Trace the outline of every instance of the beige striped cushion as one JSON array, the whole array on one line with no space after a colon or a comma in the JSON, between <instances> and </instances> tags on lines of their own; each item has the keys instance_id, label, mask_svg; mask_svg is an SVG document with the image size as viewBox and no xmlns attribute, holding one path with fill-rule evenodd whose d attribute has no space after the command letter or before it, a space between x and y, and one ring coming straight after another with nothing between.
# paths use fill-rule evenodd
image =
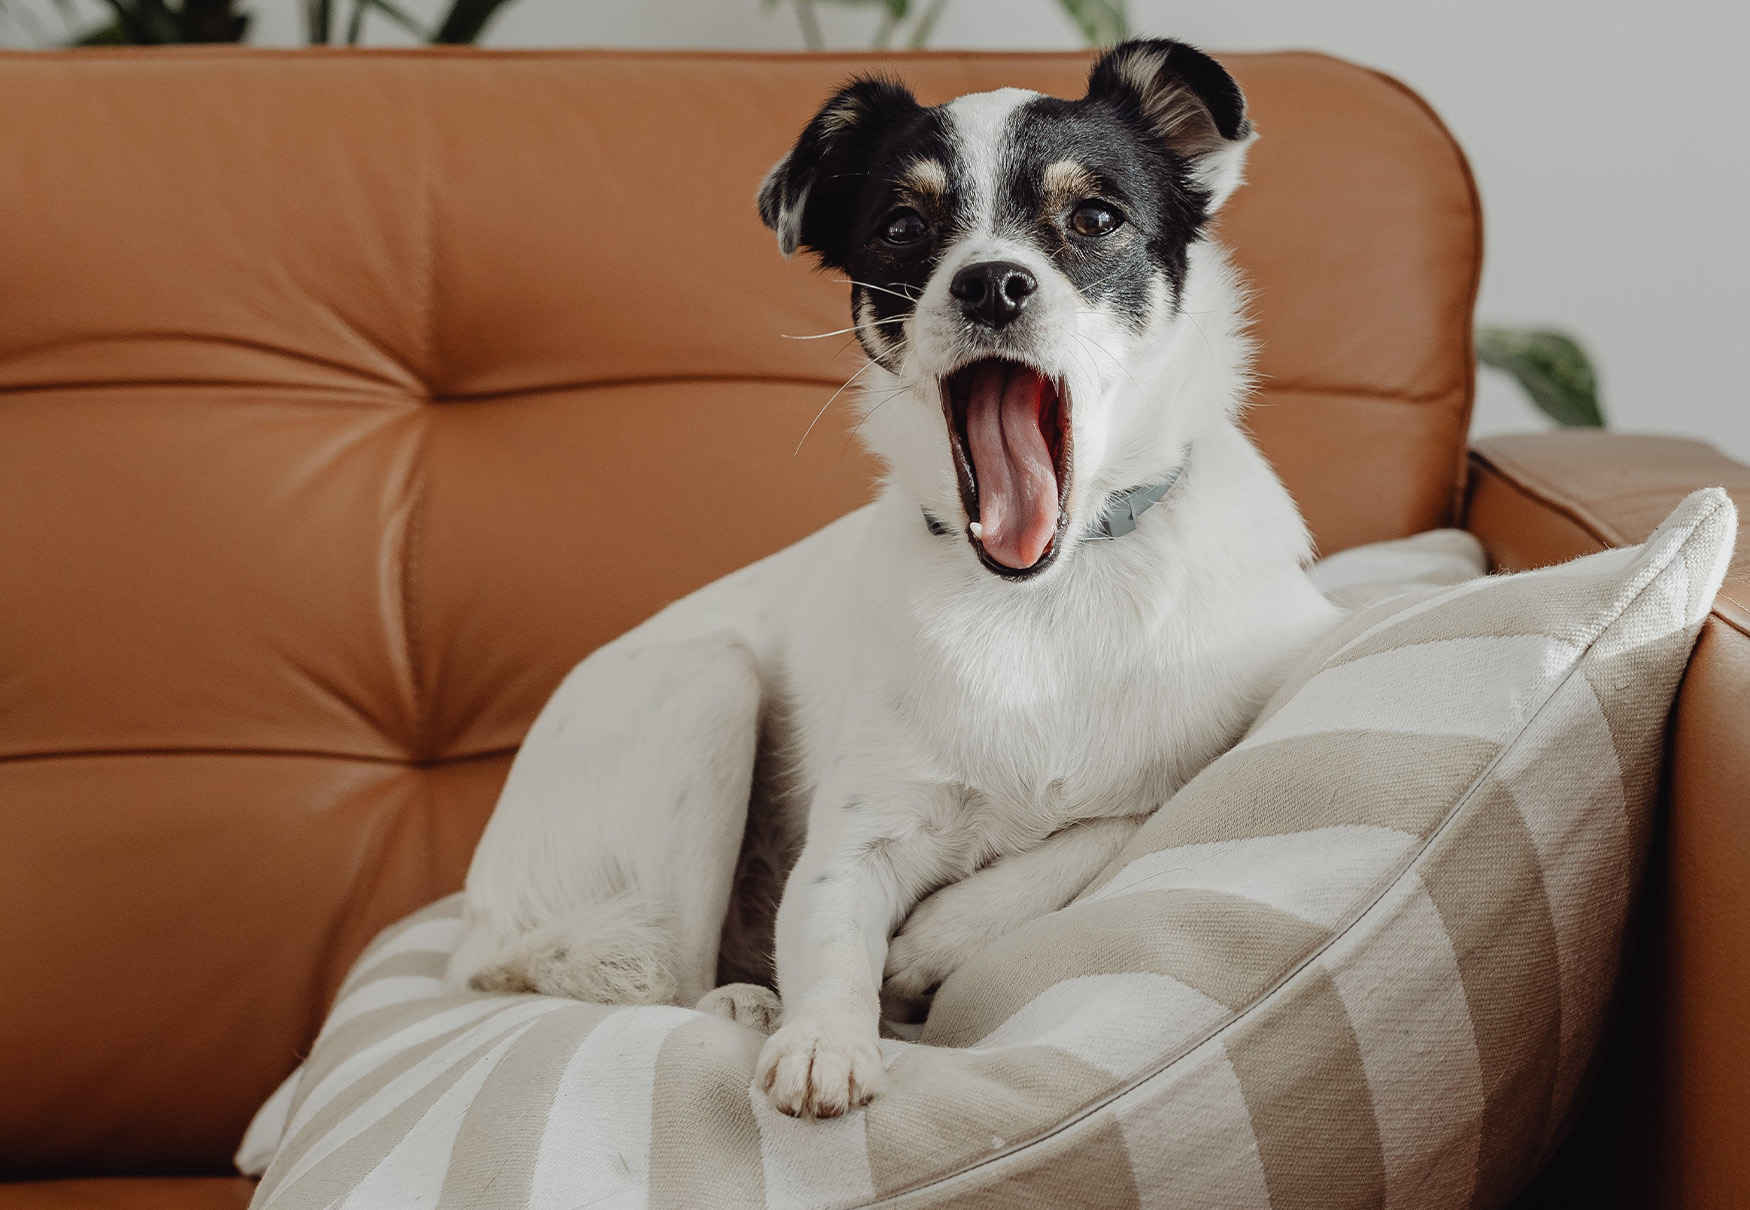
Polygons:
<instances>
[{"instance_id":1,"label":"beige striped cushion","mask_svg":"<svg viewBox=\"0 0 1750 1210\"><path fill-rule=\"evenodd\" d=\"M1405 538L1354 547L1323 559L1313 566L1309 575L1320 590L1338 604L1351 608L1368 605L1419 587L1447 586L1479 576L1488 568L1479 540L1465 530L1439 529Z\"/></svg>"},{"instance_id":2,"label":"beige striped cushion","mask_svg":"<svg viewBox=\"0 0 1750 1210\"><path fill-rule=\"evenodd\" d=\"M1664 718L1694 635L1727 565L1736 517L1723 491L1692 495L1643 547L1593 556L1558 568L1413 593L1364 607L1306 663L1241 744L1185 787L1074 905L1017 931L944 983L920 1043L885 1043L894 1087L868 1109L828 1123L784 1119L749 1092L758 1034L681 1008L612 1009L553 999L445 994L437 980L459 926L451 898L386 931L357 963L309 1060L257 1118L240 1160L267 1167L257 1206L304 1208L838 1207L868 1204L987 1207L1494 1207L1510 1199L1556 1138L1586 1074L1646 840Z\"/></svg>"}]
</instances>

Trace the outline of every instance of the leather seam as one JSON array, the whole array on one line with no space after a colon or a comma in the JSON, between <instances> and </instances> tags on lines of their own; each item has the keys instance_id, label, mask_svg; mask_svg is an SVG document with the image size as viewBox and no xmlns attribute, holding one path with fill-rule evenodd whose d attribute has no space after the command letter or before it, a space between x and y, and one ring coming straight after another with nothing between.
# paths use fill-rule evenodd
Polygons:
<instances>
[{"instance_id":1,"label":"leather seam","mask_svg":"<svg viewBox=\"0 0 1750 1210\"><path fill-rule=\"evenodd\" d=\"M676 384L742 383L768 385L839 386L842 380L826 376L771 374L696 373L692 374L653 374L578 380L474 392L423 392L391 386L375 388L235 379L145 379L89 380L0 385L0 397L65 391L180 390L258 391L355 396L341 401L355 406L399 406L405 408L491 402L567 392ZM1451 389L1429 393L1396 392L1360 387L1304 385L1266 380L1252 391L1246 406L1268 405L1268 396L1285 395L1358 400L1415 407L1444 405L1453 393Z\"/></svg>"},{"instance_id":2,"label":"leather seam","mask_svg":"<svg viewBox=\"0 0 1750 1210\"><path fill-rule=\"evenodd\" d=\"M1750 639L1750 603L1723 588L1716 595L1716 604L1710 614L1728 628ZM1723 613L1718 607L1718 602L1723 599L1728 602L1737 610L1742 612L1746 620L1742 620L1729 614Z\"/></svg>"},{"instance_id":3,"label":"leather seam","mask_svg":"<svg viewBox=\"0 0 1750 1210\"><path fill-rule=\"evenodd\" d=\"M400 406L407 410L427 403L427 399L412 391L391 389L350 388L337 386L214 379L135 379L108 381L99 380L24 384L0 384L0 399L10 396L25 396L62 391L82 391L167 390L186 391L209 389L224 391L259 390L303 394L329 394L358 396L338 402L363 407Z\"/></svg>"},{"instance_id":4,"label":"leather seam","mask_svg":"<svg viewBox=\"0 0 1750 1210\"><path fill-rule=\"evenodd\" d=\"M839 386L841 379L818 376L701 373L697 374L658 374L583 380L479 392L446 394L399 389L356 388L358 396L382 396L378 398L359 398L342 401L359 406L401 405L408 409L425 406L487 402L571 391L694 383L742 382L771 385ZM185 391L207 389L223 391L255 390L272 392L349 395L355 388L253 380L201 379L131 379L107 381L100 380L21 384L0 384L0 397L62 391L108 391L170 389Z\"/></svg>"},{"instance_id":5,"label":"leather seam","mask_svg":"<svg viewBox=\"0 0 1750 1210\"><path fill-rule=\"evenodd\" d=\"M1723 625L1746 638L1750 638L1750 629L1728 616L1720 613L1717 609L1712 611L1712 615L1720 620ZM1734 604L1744 608L1743 603L1734 598L1730 598Z\"/></svg>"},{"instance_id":6,"label":"leather seam","mask_svg":"<svg viewBox=\"0 0 1750 1210\"><path fill-rule=\"evenodd\" d=\"M676 384L744 383L766 385L827 386L835 388L843 384L841 379L823 376L759 374L702 374L645 375L573 381L489 391L436 394L431 397L434 404L462 404L495 402L500 400L576 391ZM1346 398L1414 406L1440 404L1451 395L1450 390L1426 395L1334 386L1304 386L1266 381L1251 392L1246 407L1267 403L1267 397L1273 394L1287 394L1325 398Z\"/></svg>"},{"instance_id":7,"label":"leather seam","mask_svg":"<svg viewBox=\"0 0 1750 1210\"><path fill-rule=\"evenodd\" d=\"M430 438L429 410L422 408L412 475L406 536L401 551L401 619L412 711L410 745L423 758L429 753L431 725L420 622L422 609L417 586L424 533ZM423 131L418 188L423 262L420 269L422 379L430 405L433 385L439 376L437 340L437 270L436 259L435 136L428 121Z\"/></svg>"},{"instance_id":8,"label":"leather seam","mask_svg":"<svg viewBox=\"0 0 1750 1210\"><path fill-rule=\"evenodd\" d=\"M63 352L111 342L124 342L151 346L179 342L221 347L355 376L388 392L412 394L411 386L419 385L415 375L412 383L379 376L342 361L315 353L286 347L269 341L213 332L144 329L103 333L92 336L43 341L9 353L6 362L28 361L44 352ZM38 384L0 384L0 393L46 389ZM106 386L110 383L98 382L91 385ZM166 380L176 386L180 380Z\"/></svg>"},{"instance_id":9,"label":"leather seam","mask_svg":"<svg viewBox=\"0 0 1750 1210\"><path fill-rule=\"evenodd\" d=\"M37 761L142 757L204 757L283 758L332 761L414 769L434 769L451 765L515 755L521 743L478 751L438 757L419 758L336 752L308 749L194 747L82 749L39 752L0 753L0 765Z\"/></svg>"},{"instance_id":10,"label":"leather seam","mask_svg":"<svg viewBox=\"0 0 1750 1210\"><path fill-rule=\"evenodd\" d=\"M1434 407L1446 404L1451 400L1456 390L1462 392L1462 384L1457 388L1450 386L1427 392L1396 391L1360 386L1334 386L1299 385L1290 381L1261 376L1252 393L1253 397L1274 394L1309 395L1323 397L1345 397L1371 401L1389 402L1412 406Z\"/></svg>"},{"instance_id":11,"label":"leather seam","mask_svg":"<svg viewBox=\"0 0 1750 1210\"><path fill-rule=\"evenodd\" d=\"M402 645L405 655L412 719L411 747L424 759L430 750L426 684L420 629L421 607L417 585L424 533L427 471L430 432L423 413L416 439L417 447L408 487L409 497L406 532L400 551L400 593Z\"/></svg>"},{"instance_id":12,"label":"leather seam","mask_svg":"<svg viewBox=\"0 0 1750 1210\"><path fill-rule=\"evenodd\" d=\"M1629 545L1626 535L1589 511L1584 504L1564 493L1553 484L1507 456L1473 449L1473 456L1540 503L1571 520L1597 540L1611 547Z\"/></svg>"},{"instance_id":13,"label":"leather seam","mask_svg":"<svg viewBox=\"0 0 1750 1210\"><path fill-rule=\"evenodd\" d=\"M1569 521L1600 545L1600 549L1608 549L1626 544L1621 535L1607 532L1608 527L1588 517L1578 507L1571 507L1552 492L1517 476L1490 459L1493 457L1472 449L1471 456L1485 469L1492 472L1505 484L1521 496Z\"/></svg>"}]
</instances>

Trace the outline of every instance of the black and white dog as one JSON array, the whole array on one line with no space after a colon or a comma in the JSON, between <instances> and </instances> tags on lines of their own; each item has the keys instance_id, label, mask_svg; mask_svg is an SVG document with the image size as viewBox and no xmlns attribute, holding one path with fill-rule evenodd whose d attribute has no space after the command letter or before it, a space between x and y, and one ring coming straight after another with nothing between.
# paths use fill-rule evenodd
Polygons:
<instances>
[{"instance_id":1,"label":"black and white dog","mask_svg":"<svg viewBox=\"0 0 1750 1210\"><path fill-rule=\"evenodd\" d=\"M891 1016L913 1013L941 979L1000 934L1069 902L1176 789L1238 737L1291 664L1338 616L1305 575L1309 538L1289 495L1237 425L1251 360L1235 273L1205 227L1239 182L1252 131L1239 87L1218 63L1182 42L1132 41L1102 56L1076 102L1009 88L926 109L897 82L857 79L832 96L761 186L758 207L786 254L805 248L852 279L851 318L869 359L863 437L889 468L879 499L800 543L703 589L587 658L554 694L523 746L468 875L465 932L450 977L480 989L537 991L611 1003L687 1003L774 1027L756 1081L782 1112L827 1117L867 1102L885 1081L877 1040L883 997Z\"/></svg>"}]
</instances>

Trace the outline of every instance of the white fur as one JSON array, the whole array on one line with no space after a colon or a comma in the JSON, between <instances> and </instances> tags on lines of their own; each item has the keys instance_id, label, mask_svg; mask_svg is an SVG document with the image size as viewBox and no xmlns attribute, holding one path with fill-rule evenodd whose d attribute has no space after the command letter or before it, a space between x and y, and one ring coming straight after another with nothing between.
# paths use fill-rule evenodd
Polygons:
<instances>
[{"instance_id":1,"label":"white fur","mask_svg":"<svg viewBox=\"0 0 1750 1210\"><path fill-rule=\"evenodd\" d=\"M1304 574L1308 537L1288 494L1235 423L1250 365L1238 285L1223 252L1207 242L1193 246L1184 298L1158 300L1153 328L1141 334L1084 301L1035 247L990 225L986 216L943 259L908 325L909 346L895 368L872 367L864 438L891 468L878 500L788 549L696 592L586 659L555 693L522 748L468 876L466 938L449 971L460 982L617 999L691 1002L710 992L729 892L750 807L772 846L803 841L777 915L776 964L784 1021L760 1055L757 1080L778 1109L831 1117L867 1100L885 1085L876 1032L884 971L893 1001L913 1001L997 935L1072 899L1152 810L1240 735L1289 665L1337 616ZM964 538L929 535L918 508L964 525L935 380L969 355L945 285L960 264L995 254L1033 267L1041 285L1016 351L1067 382L1075 457L1067 547L1049 570L1019 585L985 571ZM1157 477L1194 449L1175 491L1122 540L1079 540L1109 492ZM953 103L960 145L993 185L1003 170L1002 119L1029 94L1007 91ZM702 1006L771 1024L777 1009L755 991L723 989ZM781 776L754 781L756 735Z\"/></svg>"}]
</instances>

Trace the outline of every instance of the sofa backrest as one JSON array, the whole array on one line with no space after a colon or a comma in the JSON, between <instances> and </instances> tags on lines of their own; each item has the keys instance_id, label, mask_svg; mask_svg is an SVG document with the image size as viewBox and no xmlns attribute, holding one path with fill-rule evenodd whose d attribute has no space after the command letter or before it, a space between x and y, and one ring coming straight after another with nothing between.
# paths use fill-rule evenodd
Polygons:
<instances>
[{"instance_id":1,"label":"sofa backrest","mask_svg":"<svg viewBox=\"0 0 1750 1210\"><path fill-rule=\"evenodd\" d=\"M845 286L779 254L752 210L756 183L839 79L874 67L904 75L927 101L1011 82L1079 96L1087 56L220 52L0 55L0 1007L0 1174L223 1169L249 1115L309 1044L341 973L378 927L458 886L514 747L568 666L673 598L806 533L868 498L872 466L850 443L841 400L796 450L806 427L857 363L840 342L783 340L845 326ZM1264 136L1223 226L1253 284L1264 384L1250 422L1328 550L1451 521L1472 383L1468 325L1480 256L1477 204L1461 154L1425 105L1389 79L1316 55L1232 56Z\"/></svg>"}]
</instances>

